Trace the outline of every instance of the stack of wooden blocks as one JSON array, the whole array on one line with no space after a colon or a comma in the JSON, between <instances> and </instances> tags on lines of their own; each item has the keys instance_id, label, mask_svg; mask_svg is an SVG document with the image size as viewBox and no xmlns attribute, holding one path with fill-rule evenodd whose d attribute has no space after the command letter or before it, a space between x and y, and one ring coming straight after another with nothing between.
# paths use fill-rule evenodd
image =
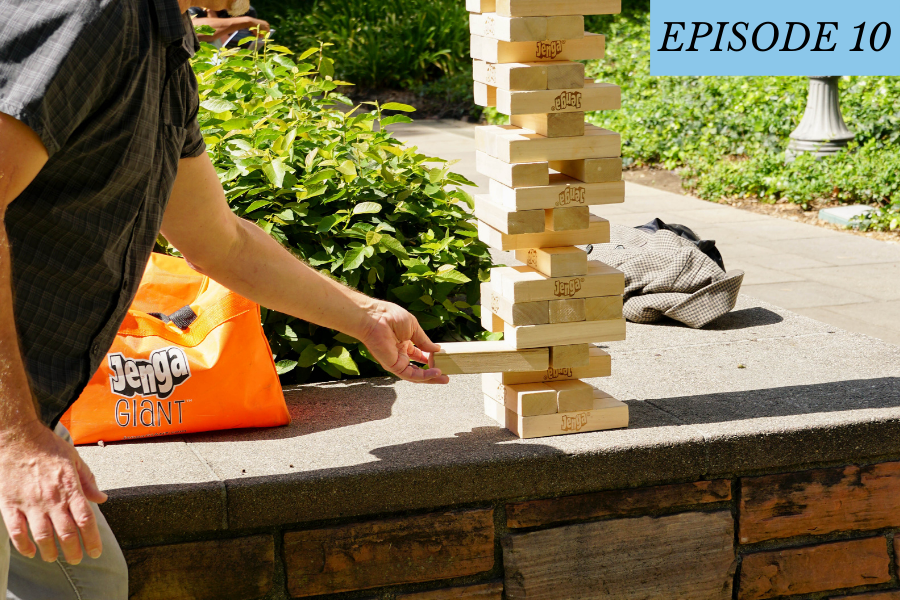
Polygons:
<instances>
[{"instance_id":1,"label":"stack of wooden blocks","mask_svg":"<svg viewBox=\"0 0 900 600\"><path fill-rule=\"evenodd\" d=\"M488 331L504 333L504 342L446 344L434 363L446 373L482 373L486 413L521 437L529 438L628 426L628 406L580 379L610 376L610 356L591 344L625 339L625 322L622 316L623 273L598 261L587 261L587 252L575 246L609 242L609 222L590 213L588 207L624 201L624 184L621 178L620 135L585 123L585 111L619 109L622 100L617 86L585 80L584 64L573 61L603 58L605 36L584 32L584 14L612 14L620 11L620 0L468 0L476 102L510 116L511 125L476 128L477 170L490 178L489 193L475 197L475 214L479 221L479 238L495 249L515 252L516 259L528 266L493 268L490 283L482 284L482 323Z\"/></svg>"}]
</instances>

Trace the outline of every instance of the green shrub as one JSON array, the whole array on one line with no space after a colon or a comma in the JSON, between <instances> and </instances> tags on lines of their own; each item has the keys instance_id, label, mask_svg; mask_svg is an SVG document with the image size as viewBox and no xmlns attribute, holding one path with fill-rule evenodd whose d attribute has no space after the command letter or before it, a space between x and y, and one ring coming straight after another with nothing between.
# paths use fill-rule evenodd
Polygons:
<instances>
[{"instance_id":1,"label":"green shrub","mask_svg":"<svg viewBox=\"0 0 900 600\"><path fill-rule=\"evenodd\" d=\"M589 119L596 124L622 133L624 165L654 165L680 170L686 185L702 198L713 200L737 197L754 197L766 201L791 201L807 207L820 200L850 203L872 203L885 207L880 216L866 220L864 227L885 229L896 223L896 208L900 198L900 152L895 148L900 135L900 79L893 77L844 77L841 82L843 115L856 136L856 144L837 155L817 162L807 155L791 165L784 162L784 152L791 133L804 113L808 85L806 77L650 77L649 14L636 11L606 20L604 32L608 37L606 59L588 62L587 76L622 86L622 110L592 113Z\"/></svg>"},{"instance_id":2,"label":"green shrub","mask_svg":"<svg viewBox=\"0 0 900 600\"><path fill-rule=\"evenodd\" d=\"M466 208L473 201L464 191L448 190L447 185L471 185L441 160L427 157L407 148L381 128L387 124L411 120L404 115L382 116L384 110L407 111L409 107L398 104L377 106L366 112L358 106L343 113L337 106L351 104L335 90L332 61L315 48L293 57L287 48L270 45L264 56L244 49L219 52L206 43L193 61L201 96L200 124L212 159L232 210L241 217L253 221L308 264L371 296L392 300L408 308L434 339L472 339L486 336L478 322L479 282L487 278L491 262L486 246L477 239L476 229ZM334 378L379 372L363 345L350 337L271 311L263 310L263 324L281 373L291 372L289 381L306 381L317 369Z\"/></svg>"},{"instance_id":3,"label":"green shrub","mask_svg":"<svg viewBox=\"0 0 900 600\"><path fill-rule=\"evenodd\" d=\"M349 80L365 88L399 88L406 89L470 69L468 19L463 0L355 0L351 2L332 0L313 0L302 4L292 3L284 7L272 6L272 14L260 13L276 28L276 40L292 48L306 48L322 42L335 44L330 52L334 58L338 78Z\"/></svg>"}]
</instances>

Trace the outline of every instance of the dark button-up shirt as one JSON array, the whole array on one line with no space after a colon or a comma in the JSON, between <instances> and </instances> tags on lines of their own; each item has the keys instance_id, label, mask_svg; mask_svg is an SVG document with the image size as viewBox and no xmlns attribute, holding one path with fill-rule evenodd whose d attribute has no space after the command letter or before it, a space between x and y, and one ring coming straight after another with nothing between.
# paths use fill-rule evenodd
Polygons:
<instances>
[{"instance_id":1,"label":"dark button-up shirt","mask_svg":"<svg viewBox=\"0 0 900 600\"><path fill-rule=\"evenodd\" d=\"M110 347L133 298L157 236L174 181L179 158L202 155L205 148L196 119L198 104L197 84L188 61L198 46L188 17L181 14L176 0L18 0L6 5L0 22L0 110L22 121L39 135L50 157L38 176L7 209L6 226L11 245L15 321L26 370L44 422L52 426L77 398Z\"/></svg>"}]
</instances>

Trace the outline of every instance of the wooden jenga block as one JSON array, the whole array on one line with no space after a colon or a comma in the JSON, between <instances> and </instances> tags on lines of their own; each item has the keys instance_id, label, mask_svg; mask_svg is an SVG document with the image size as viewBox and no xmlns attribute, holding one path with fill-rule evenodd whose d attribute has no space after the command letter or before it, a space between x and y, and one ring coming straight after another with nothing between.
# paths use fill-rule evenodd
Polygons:
<instances>
[{"instance_id":1,"label":"wooden jenga block","mask_svg":"<svg viewBox=\"0 0 900 600\"><path fill-rule=\"evenodd\" d=\"M587 274L583 276L556 278L550 278L528 266L498 267L491 270L491 286L494 293L515 304L538 301L620 295L624 292L624 273L599 261L588 261Z\"/></svg>"},{"instance_id":2,"label":"wooden jenga block","mask_svg":"<svg viewBox=\"0 0 900 600\"><path fill-rule=\"evenodd\" d=\"M507 323L505 327L504 335L505 341L518 349L546 347L552 345L569 345L601 342L620 341L625 339L626 325L624 319L603 321L585 321L581 322L515 327Z\"/></svg>"},{"instance_id":3,"label":"wooden jenga block","mask_svg":"<svg viewBox=\"0 0 900 600\"><path fill-rule=\"evenodd\" d=\"M510 42L533 42L545 40L565 40L582 38L584 34L584 19L583 15L516 17L507 17L495 14L470 14L470 34Z\"/></svg>"},{"instance_id":4,"label":"wooden jenga block","mask_svg":"<svg viewBox=\"0 0 900 600\"><path fill-rule=\"evenodd\" d=\"M495 107L497 104L497 88L486 84L475 81L474 84L474 101L476 105L487 107Z\"/></svg>"},{"instance_id":5,"label":"wooden jenga block","mask_svg":"<svg viewBox=\"0 0 900 600\"><path fill-rule=\"evenodd\" d=\"M496 0L495 10L499 15L519 17L541 15L545 16L578 14L583 15L606 14L618 14L621 10L621 0Z\"/></svg>"},{"instance_id":6,"label":"wooden jenga block","mask_svg":"<svg viewBox=\"0 0 900 600\"><path fill-rule=\"evenodd\" d=\"M551 368L556 369L582 367L588 366L590 361L590 344L585 343L583 344L578 344L559 346L550 346L550 352Z\"/></svg>"},{"instance_id":7,"label":"wooden jenga block","mask_svg":"<svg viewBox=\"0 0 900 600\"><path fill-rule=\"evenodd\" d=\"M493 284L489 282L481 283L481 307L482 313L492 313L505 322L516 326L536 324L549 324L549 300L542 300L531 302L521 302L515 303L505 298L495 289ZM492 328L491 331L503 331L503 329L496 330Z\"/></svg>"},{"instance_id":8,"label":"wooden jenga block","mask_svg":"<svg viewBox=\"0 0 900 600\"><path fill-rule=\"evenodd\" d=\"M541 370L549 368L549 348L536 348L524 351L516 349L506 342L499 342L453 342L441 344L441 351L432 355L432 366L441 370L443 374L474 374L490 372L525 371Z\"/></svg>"},{"instance_id":9,"label":"wooden jenga block","mask_svg":"<svg viewBox=\"0 0 900 600\"><path fill-rule=\"evenodd\" d=\"M496 249L504 251L511 251L524 248L539 248L608 243L610 238L609 222L592 214L589 229L557 232L553 231L545 231L541 233L513 235L505 234L480 221L478 225L478 236L481 241Z\"/></svg>"},{"instance_id":10,"label":"wooden jenga block","mask_svg":"<svg viewBox=\"0 0 900 600\"><path fill-rule=\"evenodd\" d=\"M565 90L552 89L554 90L519 91L494 88L495 102L498 112L508 115L526 115L542 113L582 113L586 111L615 110L621 108L621 89L613 84L592 82L581 87ZM478 89L482 84L476 83L476 98L479 98ZM538 133L535 129L527 128Z\"/></svg>"},{"instance_id":11,"label":"wooden jenga block","mask_svg":"<svg viewBox=\"0 0 900 600\"><path fill-rule=\"evenodd\" d=\"M563 413L577 411L587 411L593 409L594 399L593 394L594 388L590 385L582 381L570 380L544 384L557 391L557 407L559 413Z\"/></svg>"},{"instance_id":12,"label":"wooden jenga block","mask_svg":"<svg viewBox=\"0 0 900 600\"><path fill-rule=\"evenodd\" d=\"M628 426L629 418L628 405L610 397L599 397L594 399L592 410L527 417L520 416L488 396L484 396L486 414L514 434L523 439L623 428Z\"/></svg>"},{"instance_id":13,"label":"wooden jenga block","mask_svg":"<svg viewBox=\"0 0 900 600\"><path fill-rule=\"evenodd\" d=\"M476 152L476 171L510 188L541 186L546 186L549 182L549 167L547 161L541 162L511 164L490 156L482 152Z\"/></svg>"},{"instance_id":14,"label":"wooden jenga block","mask_svg":"<svg viewBox=\"0 0 900 600\"><path fill-rule=\"evenodd\" d=\"M596 157L619 157L621 150L620 134L586 123L584 137L547 138L528 130L509 125L505 126L482 126L475 129L476 149L507 163L530 163L554 160L572 160Z\"/></svg>"},{"instance_id":15,"label":"wooden jenga block","mask_svg":"<svg viewBox=\"0 0 900 600\"><path fill-rule=\"evenodd\" d=\"M563 231L580 230L588 228L590 223L590 211L588 206L573 206L575 207L556 208L544 210L545 218L544 229L550 231Z\"/></svg>"},{"instance_id":16,"label":"wooden jenga block","mask_svg":"<svg viewBox=\"0 0 900 600\"><path fill-rule=\"evenodd\" d=\"M510 209L525 210L556 208L571 206L588 206L624 202L625 189L624 180L602 183L584 183L560 173L551 173L549 177L549 185L542 186L511 188L494 179L489 182L489 193Z\"/></svg>"},{"instance_id":17,"label":"wooden jenga block","mask_svg":"<svg viewBox=\"0 0 900 600\"><path fill-rule=\"evenodd\" d=\"M473 63L473 80L505 90L537 90L578 88L584 86L584 64L570 61L555 61L536 63L511 63L499 64L487 62L475 59Z\"/></svg>"},{"instance_id":18,"label":"wooden jenga block","mask_svg":"<svg viewBox=\"0 0 900 600\"><path fill-rule=\"evenodd\" d=\"M541 382L545 383L557 381L576 380L611 376L611 358L609 354L594 346L590 346L589 355L589 364L583 367L563 368L556 369L552 366L545 371L521 372L496 374L499 380L506 384L533 383Z\"/></svg>"},{"instance_id":19,"label":"wooden jenga block","mask_svg":"<svg viewBox=\"0 0 900 600\"><path fill-rule=\"evenodd\" d=\"M547 78L547 89L551 90L556 89L565 89L578 88L584 86L584 64L575 62L563 62L559 63L545 63L548 65Z\"/></svg>"},{"instance_id":20,"label":"wooden jenga block","mask_svg":"<svg viewBox=\"0 0 900 600\"><path fill-rule=\"evenodd\" d=\"M550 323L564 323L585 321L585 306L584 299L563 299L549 301L549 319ZM553 366L553 353L551 349L551 366ZM584 364L588 363L586 357ZM572 367L577 365L568 365Z\"/></svg>"},{"instance_id":21,"label":"wooden jenga block","mask_svg":"<svg viewBox=\"0 0 900 600\"><path fill-rule=\"evenodd\" d=\"M470 52L471 58L491 63L518 63L552 61L566 61L603 59L605 50L605 35L585 32L581 39L544 40L533 42L509 42L476 35L470 36Z\"/></svg>"},{"instance_id":22,"label":"wooden jenga block","mask_svg":"<svg viewBox=\"0 0 900 600\"><path fill-rule=\"evenodd\" d=\"M544 211L535 210L529 211L510 211L501 204L497 202L489 195L475 195L474 200L475 207L474 214L478 219L507 234L518 234L539 233L545 230L546 215Z\"/></svg>"},{"instance_id":23,"label":"wooden jenga block","mask_svg":"<svg viewBox=\"0 0 900 600\"><path fill-rule=\"evenodd\" d=\"M482 326L485 330L494 333L501 333L504 331L505 325L504 321L497 315L492 312L486 307L482 306L481 309L481 316L480 318Z\"/></svg>"},{"instance_id":24,"label":"wooden jenga block","mask_svg":"<svg viewBox=\"0 0 900 600\"><path fill-rule=\"evenodd\" d=\"M587 275L588 266L587 255L585 251L573 246L565 246L567 247L519 249L515 251L516 259L548 277L555 278Z\"/></svg>"},{"instance_id":25,"label":"wooden jenga block","mask_svg":"<svg viewBox=\"0 0 900 600\"><path fill-rule=\"evenodd\" d=\"M622 318L623 308L623 296L607 296L605 297L593 297L584 299L585 307L585 319L591 321L598 321Z\"/></svg>"},{"instance_id":26,"label":"wooden jenga block","mask_svg":"<svg viewBox=\"0 0 900 600\"><path fill-rule=\"evenodd\" d=\"M466 0L466 10L471 13L494 13L496 10L496 0Z\"/></svg>"},{"instance_id":27,"label":"wooden jenga block","mask_svg":"<svg viewBox=\"0 0 900 600\"><path fill-rule=\"evenodd\" d=\"M513 385L506 385L499 381L491 374L483 374L482 379L482 390L484 394L505 405L506 408L521 416L531 416L553 414L557 412L558 400L558 390L544 383L532 383Z\"/></svg>"},{"instance_id":28,"label":"wooden jenga block","mask_svg":"<svg viewBox=\"0 0 900 600\"><path fill-rule=\"evenodd\" d=\"M545 137L572 137L584 135L585 112L572 112L570 113L526 114L513 114L510 118L510 123L518 127L531 130Z\"/></svg>"},{"instance_id":29,"label":"wooden jenga block","mask_svg":"<svg viewBox=\"0 0 900 600\"><path fill-rule=\"evenodd\" d=\"M588 158L575 160L552 160L549 165L554 170L586 183L595 183L616 182L622 180L622 163L620 158Z\"/></svg>"}]
</instances>

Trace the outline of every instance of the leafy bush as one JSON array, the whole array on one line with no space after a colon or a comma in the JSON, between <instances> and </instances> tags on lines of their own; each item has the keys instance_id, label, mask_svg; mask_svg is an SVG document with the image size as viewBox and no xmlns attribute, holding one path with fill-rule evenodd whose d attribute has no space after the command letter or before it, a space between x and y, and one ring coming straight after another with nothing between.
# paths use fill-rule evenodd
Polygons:
<instances>
[{"instance_id":1,"label":"leafy bush","mask_svg":"<svg viewBox=\"0 0 900 600\"><path fill-rule=\"evenodd\" d=\"M334 0L313 0L302 4L294 3L284 6L271 5L271 15L261 9L261 15L270 19L278 41L292 48L306 48L322 42L332 43L338 77L352 81L365 88L400 88L405 89L470 69L469 50L468 15L462 0L356 0L349 2Z\"/></svg>"},{"instance_id":2,"label":"leafy bush","mask_svg":"<svg viewBox=\"0 0 900 600\"><path fill-rule=\"evenodd\" d=\"M405 104L383 105L364 113L359 106L345 112L337 108L351 103L336 91L332 61L315 47L293 58L289 49L271 44L262 55L244 49L219 52L206 43L193 61L201 97L200 124L212 159L234 213L257 224L308 264L367 294L401 303L417 317L423 328L436 338L470 339L485 335L477 321L480 280L486 280L491 262L486 246L477 240L476 229L466 208L472 199L462 191L446 189L448 185L471 185L463 176L451 172L445 163L404 147L382 127L391 123L410 121L405 115L383 116L383 110L407 111ZM350 337L265 309L262 321L281 373L292 372L289 381L306 381L317 368L332 378L379 372L364 346Z\"/></svg>"},{"instance_id":3,"label":"leafy bush","mask_svg":"<svg viewBox=\"0 0 900 600\"><path fill-rule=\"evenodd\" d=\"M896 223L896 207L900 199L900 151L895 147L900 136L900 79L892 77L846 77L841 80L843 113L849 127L856 132L856 144L839 154L816 162L807 155L793 164L784 164L784 150L804 111L808 86L806 77L650 77L649 14L638 10L612 18L604 17L602 32L608 35L606 59L588 62L588 76L622 86L622 110L592 113L590 119L596 124L622 133L625 165L653 165L680 169L685 185L705 199L716 200L727 197L755 197L765 201L791 201L808 207L816 201L863 202L895 206L864 222L867 228L887 228Z\"/></svg>"}]
</instances>

